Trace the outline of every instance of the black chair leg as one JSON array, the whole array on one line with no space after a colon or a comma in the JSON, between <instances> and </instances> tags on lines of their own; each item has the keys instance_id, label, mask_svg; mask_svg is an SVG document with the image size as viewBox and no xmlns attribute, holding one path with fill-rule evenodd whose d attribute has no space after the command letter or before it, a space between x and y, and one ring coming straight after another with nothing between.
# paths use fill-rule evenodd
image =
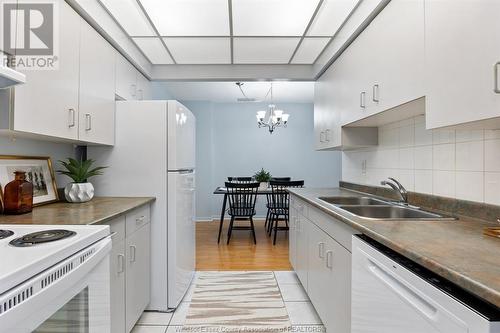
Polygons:
<instances>
[{"instance_id":1,"label":"black chair leg","mask_svg":"<svg viewBox=\"0 0 500 333\"><path fill-rule=\"evenodd\" d=\"M228 234L227 244L229 244L232 233L233 225L235 219L233 215L231 218L231 220L229 225Z\"/></svg>"},{"instance_id":2,"label":"black chair leg","mask_svg":"<svg viewBox=\"0 0 500 333\"><path fill-rule=\"evenodd\" d=\"M223 225L223 220L220 221L218 236L218 245L220 242L221 236Z\"/></svg>"},{"instance_id":3,"label":"black chair leg","mask_svg":"<svg viewBox=\"0 0 500 333\"><path fill-rule=\"evenodd\" d=\"M265 226L266 230L269 222L270 214L270 209L268 208L265 221Z\"/></svg>"},{"instance_id":4,"label":"black chair leg","mask_svg":"<svg viewBox=\"0 0 500 333\"><path fill-rule=\"evenodd\" d=\"M274 231L274 236L273 245L277 244L276 243L277 235L279 220L279 216L278 215L275 222Z\"/></svg>"},{"instance_id":5,"label":"black chair leg","mask_svg":"<svg viewBox=\"0 0 500 333\"><path fill-rule=\"evenodd\" d=\"M268 236L270 237L272 235L272 231L274 223L275 216L272 212L270 215L270 220L266 231Z\"/></svg>"},{"instance_id":6,"label":"black chair leg","mask_svg":"<svg viewBox=\"0 0 500 333\"><path fill-rule=\"evenodd\" d=\"M253 236L254 244L256 244L256 236L255 231L254 224L252 216L250 216L250 220L252 232Z\"/></svg>"}]
</instances>

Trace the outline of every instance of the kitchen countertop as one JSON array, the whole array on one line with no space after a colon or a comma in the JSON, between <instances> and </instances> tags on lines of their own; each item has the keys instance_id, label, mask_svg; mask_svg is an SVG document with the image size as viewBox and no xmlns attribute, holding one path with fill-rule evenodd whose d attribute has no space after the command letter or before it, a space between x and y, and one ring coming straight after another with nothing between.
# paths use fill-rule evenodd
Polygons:
<instances>
[{"instance_id":1,"label":"kitchen countertop","mask_svg":"<svg viewBox=\"0 0 500 333\"><path fill-rule=\"evenodd\" d=\"M91 201L84 203L76 203L60 202L37 207L34 207L31 213L19 215L0 215L0 224L37 224L60 225L68 224L81 225L85 225L101 223L107 221L136 208L154 201L155 197L94 197Z\"/></svg>"},{"instance_id":2,"label":"kitchen countertop","mask_svg":"<svg viewBox=\"0 0 500 333\"><path fill-rule=\"evenodd\" d=\"M493 223L463 219L452 221L389 221L364 219L353 215L334 206L323 202L316 198L323 196L372 196L366 194L339 188L323 189L305 188L289 189L288 191L326 213L358 230L364 234L458 285L475 295L491 303L500 308L500 239L483 235L483 228L495 225Z\"/></svg>"}]
</instances>

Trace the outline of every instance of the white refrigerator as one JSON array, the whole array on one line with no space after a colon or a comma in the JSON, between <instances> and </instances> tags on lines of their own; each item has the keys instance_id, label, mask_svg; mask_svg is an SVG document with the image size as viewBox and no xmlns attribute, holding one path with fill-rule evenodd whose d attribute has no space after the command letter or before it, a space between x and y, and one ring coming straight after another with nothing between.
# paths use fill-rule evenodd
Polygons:
<instances>
[{"instance_id":1,"label":"white refrigerator","mask_svg":"<svg viewBox=\"0 0 500 333\"><path fill-rule=\"evenodd\" d=\"M108 166L103 176L92 178L97 196L154 196L157 200L152 204L151 235L151 302L147 309L161 311L176 308L187 290L194 275L195 263L195 138L196 119L190 110L178 102L170 101L118 101L116 109L116 139L114 147L88 147L88 158L95 159L98 165Z\"/></svg>"}]
</instances>

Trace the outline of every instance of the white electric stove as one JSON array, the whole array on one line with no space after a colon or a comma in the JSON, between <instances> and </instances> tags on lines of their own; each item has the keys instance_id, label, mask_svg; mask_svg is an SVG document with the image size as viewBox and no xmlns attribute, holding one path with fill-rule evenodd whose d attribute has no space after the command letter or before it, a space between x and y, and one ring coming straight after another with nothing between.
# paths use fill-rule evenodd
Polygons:
<instances>
[{"instance_id":1,"label":"white electric stove","mask_svg":"<svg viewBox=\"0 0 500 333\"><path fill-rule=\"evenodd\" d=\"M0 332L87 332L92 333L110 332L109 262L109 254L111 247L109 226L65 225L0 225Z\"/></svg>"}]
</instances>

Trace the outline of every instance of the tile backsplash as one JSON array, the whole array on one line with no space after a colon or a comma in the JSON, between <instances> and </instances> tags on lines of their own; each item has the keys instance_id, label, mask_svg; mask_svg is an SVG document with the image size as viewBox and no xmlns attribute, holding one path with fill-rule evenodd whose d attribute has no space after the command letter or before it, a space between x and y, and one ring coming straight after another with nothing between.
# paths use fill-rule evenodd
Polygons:
<instances>
[{"instance_id":1,"label":"tile backsplash","mask_svg":"<svg viewBox=\"0 0 500 333\"><path fill-rule=\"evenodd\" d=\"M373 148L342 152L342 177L343 181L372 185L379 185L380 181L388 177L393 177L399 180L407 189L411 191L485 203L500 205L500 130L450 130L446 129L430 130L425 130L425 116L419 116L379 127L379 145Z\"/></svg>"}]
</instances>

